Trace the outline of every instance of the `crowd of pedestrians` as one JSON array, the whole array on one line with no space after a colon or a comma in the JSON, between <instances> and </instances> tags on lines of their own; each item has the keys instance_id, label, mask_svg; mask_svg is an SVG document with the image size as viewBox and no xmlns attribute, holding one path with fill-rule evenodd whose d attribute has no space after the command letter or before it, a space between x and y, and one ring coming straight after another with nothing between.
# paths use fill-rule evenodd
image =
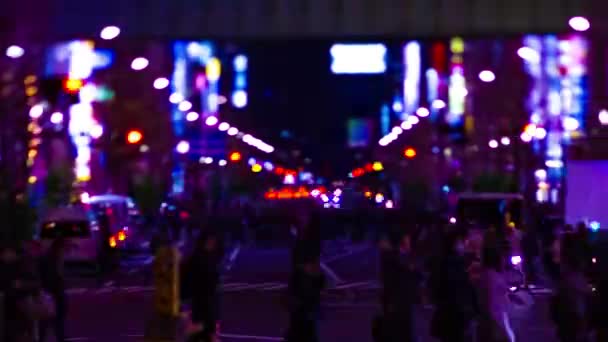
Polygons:
<instances>
[{"instance_id":1,"label":"crowd of pedestrians","mask_svg":"<svg viewBox=\"0 0 608 342\"><path fill-rule=\"evenodd\" d=\"M380 298L382 310L372 323L372 332L376 341L417 341L414 308L421 303L420 298L427 298L434 308L429 328L430 335L443 342L479 341L488 342L511 342L526 339L517 335L510 319L512 311L530 307L533 303L528 280L537 278L536 257L540 255L541 245L534 247L530 252L530 247L520 246L512 239L515 234L512 227L487 227L480 242L471 231L450 225L436 231L433 235L440 236L434 251L429 253L429 242L420 239L420 233L411 230L393 229L380 241L382 294ZM551 315L559 342L578 342L607 341L606 330L606 272L593 272L602 262L592 251L588 227L580 224L576 230L569 227L553 233L553 243L548 245L549 258L546 266L554 271L551 278L554 290L547 315ZM533 265L519 264L513 255L520 252L520 247ZM516 282L509 274L514 269L520 270L521 276ZM518 240L527 243L525 235Z\"/></svg>"},{"instance_id":2,"label":"crowd of pedestrians","mask_svg":"<svg viewBox=\"0 0 608 342\"><path fill-rule=\"evenodd\" d=\"M54 241L50 248L43 252L35 243L27 243L17 247L13 244L5 244L0 249L0 291L3 301L2 341L11 342L40 342L49 341L48 336L55 335L55 341L61 342L66 341L65 332L65 324L68 307L67 303L65 277L63 269L63 258L66 245L64 240L59 239Z\"/></svg>"}]
</instances>

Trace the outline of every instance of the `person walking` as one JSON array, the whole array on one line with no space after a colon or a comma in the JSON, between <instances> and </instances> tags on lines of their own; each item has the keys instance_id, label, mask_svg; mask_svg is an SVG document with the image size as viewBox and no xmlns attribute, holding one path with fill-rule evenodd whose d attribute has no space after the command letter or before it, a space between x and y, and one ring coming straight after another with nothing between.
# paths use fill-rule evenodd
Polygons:
<instances>
[{"instance_id":1,"label":"person walking","mask_svg":"<svg viewBox=\"0 0 608 342\"><path fill-rule=\"evenodd\" d=\"M572 233L568 233L563 236L562 241L560 261L560 275L557 285L557 293L553 299L552 306L553 316L557 329L559 340L565 342L582 342L587 341L589 330L589 318L588 320L589 309L588 300L592 293L588 280L585 275L585 262L582 257L585 253L580 250L583 248L580 243L579 237Z\"/></svg>"},{"instance_id":2,"label":"person walking","mask_svg":"<svg viewBox=\"0 0 608 342\"><path fill-rule=\"evenodd\" d=\"M182 285L187 285L186 292L192 300L192 322L202 326L202 331L192 336L189 341L192 342L209 342L217 340L217 327L219 323L220 313L220 267L223 251L221 247L221 241L217 233L210 231L201 232L193 253L184 269L185 274L183 276Z\"/></svg>"},{"instance_id":3,"label":"person walking","mask_svg":"<svg viewBox=\"0 0 608 342\"><path fill-rule=\"evenodd\" d=\"M320 317L320 310L321 292L325 285L325 275L321 272L319 254L311 253L302 256L302 263L298 266L298 270L293 272L289 282L290 316L289 328L285 340L288 342L319 342L318 329L318 324Z\"/></svg>"},{"instance_id":4,"label":"person walking","mask_svg":"<svg viewBox=\"0 0 608 342\"><path fill-rule=\"evenodd\" d=\"M431 334L442 342L463 342L469 340L468 336L475 315L476 305L475 291L470 280L464 255L466 232L462 230L448 232L444 242L444 251L439 263L431 276L430 284L432 294L436 308L432 318L431 327Z\"/></svg>"},{"instance_id":5,"label":"person walking","mask_svg":"<svg viewBox=\"0 0 608 342\"><path fill-rule=\"evenodd\" d=\"M381 252L381 280L383 288L381 296L382 310L380 322L376 322L376 330L374 334L376 341L389 342L395 341L412 342L416 340L414 317L414 311L418 290L418 275L415 270L412 252L410 235L400 230L389 233L389 238Z\"/></svg>"},{"instance_id":6,"label":"person walking","mask_svg":"<svg viewBox=\"0 0 608 342\"><path fill-rule=\"evenodd\" d=\"M42 288L50 294L54 302L55 308L55 315L52 319L41 322L40 329L40 342L45 342L49 328L53 327L56 342L62 342L66 341L65 334L65 326L68 308L66 290L66 282L64 268L64 259L66 244L65 239L57 239L52 244L49 251L41 261L41 280Z\"/></svg>"},{"instance_id":7,"label":"person walking","mask_svg":"<svg viewBox=\"0 0 608 342\"><path fill-rule=\"evenodd\" d=\"M505 259L500 250L494 243L486 242L482 252L482 268L479 283L478 299L480 315L479 314L478 339L485 342L514 342L515 338L508 315L510 304L508 297L509 293L509 287L504 274L505 266Z\"/></svg>"}]
</instances>

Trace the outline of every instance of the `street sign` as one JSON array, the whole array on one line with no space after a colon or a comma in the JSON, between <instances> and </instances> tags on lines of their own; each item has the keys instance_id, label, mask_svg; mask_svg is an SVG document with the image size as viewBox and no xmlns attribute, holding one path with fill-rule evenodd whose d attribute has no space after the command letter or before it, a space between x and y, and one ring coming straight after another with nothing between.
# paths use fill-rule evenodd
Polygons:
<instances>
[{"instance_id":1,"label":"street sign","mask_svg":"<svg viewBox=\"0 0 608 342\"><path fill-rule=\"evenodd\" d=\"M179 251L174 247L161 247L157 253L154 265L154 283L155 287L154 300L154 307L157 314L175 317L179 315L180 310L179 289Z\"/></svg>"}]
</instances>

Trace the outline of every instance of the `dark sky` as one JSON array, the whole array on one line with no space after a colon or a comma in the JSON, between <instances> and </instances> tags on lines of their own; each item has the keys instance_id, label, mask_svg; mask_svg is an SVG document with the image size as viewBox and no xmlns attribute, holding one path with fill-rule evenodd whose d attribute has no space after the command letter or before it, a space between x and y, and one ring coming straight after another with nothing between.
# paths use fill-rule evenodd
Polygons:
<instances>
[{"instance_id":1,"label":"dark sky","mask_svg":"<svg viewBox=\"0 0 608 342\"><path fill-rule=\"evenodd\" d=\"M255 131L267 138L269 142L280 146L280 131L289 130L297 140L305 142L305 149L317 167L326 168L329 163L333 167L342 164L346 170L350 165L353 153L347 152L347 136L346 125L349 117L371 117L377 120L382 102L391 99L391 80L385 75L333 75L330 69L331 58L329 52L332 42L326 41L272 41L253 44L245 48L249 57L249 95L248 122Z\"/></svg>"}]
</instances>

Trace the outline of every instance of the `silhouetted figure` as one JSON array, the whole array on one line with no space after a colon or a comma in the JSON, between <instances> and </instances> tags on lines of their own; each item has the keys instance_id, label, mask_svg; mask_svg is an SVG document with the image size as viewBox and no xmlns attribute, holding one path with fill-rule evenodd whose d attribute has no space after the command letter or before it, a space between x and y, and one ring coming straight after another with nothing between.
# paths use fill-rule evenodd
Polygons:
<instances>
[{"instance_id":1,"label":"silhouetted figure","mask_svg":"<svg viewBox=\"0 0 608 342\"><path fill-rule=\"evenodd\" d=\"M508 342L513 340L514 336L508 315L510 304L508 297L509 291L509 287L504 274L505 266L505 259L498 247L489 242L484 245L482 253L482 268L479 283L478 299L479 307L479 314L478 340L486 342Z\"/></svg>"},{"instance_id":2,"label":"silhouetted figure","mask_svg":"<svg viewBox=\"0 0 608 342\"><path fill-rule=\"evenodd\" d=\"M586 340L589 329L589 321L588 317L589 309L588 302L591 291L584 270L584 261L581 256L584 254L581 250L581 246L579 237L572 233L566 233L562 239L560 265L560 276L557 285L557 293L553 299L552 307L553 315L557 328L558 334L560 341L567 342L581 342Z\"/></svg>"},{"instance_id":3,"label":"silhouetted figure","mask_svg":"<svg viewBox=\"0 0 608 342\"><path fill-rule=\"evenodd\" d=\"M470 330L471 323L474 317L476 301L474 289L470 280L464 255L466 234L462 230L448 233L445 240L444 251L438 266L431 277L432 293L436 307L431 325L432 335L443 342L456 342L467 341L467 335Z\"/></svg>"},{"instance_id":4,"label":"silhouetted figure","mask_svg":"<svg viewBox=\"0 0 608 342\"><path fill-rule=\"evenodd\" d=\"M291 342L319 342L318 325L320 314L320 310L321 292L325 285L325 278L320 268L319 256L313 253L302 256L302 263L297 266L299 269L293 272L289 282L290 316L290 325L287 332L286 341Z\"/></svg>"},{"instance_id":5,"label":"silhouetted figure","mask_svg":"<svg viewBox=\"0 0 608 342\"><path fill-rule=\"evenodd\" d=\"M418 275L415 271L413 259L411 255L411 237L401 231L396 231L389 234L388 244L384 245L381 251L381 279L383 288L381 296L382 308L382 315L377 323L375 337L377 341L387 342L391 341L402 342L415 341L414 309L418 292Z\"/></svg>"},{"instance_id":6,"label":"silhouetted figure","mask_svg":"<svg viewBox=\"0 0 608 342\"><path fill-rule=\"evenodd\" d=\"M56 341L61 342L65 341L65 325L67 314L67 305L66 284L64 268L64 255L66 247L66 242L62 239L58 239L53 242L48 253L43 258L41 262L41 278L42 288L52 296L55 306L55 316L52 320L41 322L40 331L40 342L45 342L48 331L48 327L52 326L55 334Z\"/></svg>"},{"instance_id":7,"label":"silhouetted figure","mask_svg":"<svg viewBox=\"0 0 608 342\"><path fill-rule=\"evenodd\" d=\"M183 284L182 289L186 292L185 295L191 298L192 302L192 321L197 324L201 324L203 328L202 332L192 337L191 341L213 341L217 333L216 328L219 323L220 313L220 266L223 251L219 235L213 232L202 232L192 255L184 267Z\"/></svg>"}]
</instances>

